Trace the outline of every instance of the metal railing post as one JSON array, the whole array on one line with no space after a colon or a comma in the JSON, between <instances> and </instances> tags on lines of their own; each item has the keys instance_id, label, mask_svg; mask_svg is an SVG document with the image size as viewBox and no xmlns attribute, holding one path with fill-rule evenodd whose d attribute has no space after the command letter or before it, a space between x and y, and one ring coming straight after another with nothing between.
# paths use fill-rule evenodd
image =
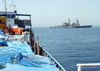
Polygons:
<instances>
[{"instance_id":1,"label":"metal railing post","mask_svg":"<svg viewBox=\"0 0 100 71\"><path fill-rule=\"evenodd\" d=\"M40 55L40 51L39 42L38 35L37 37L37 54Z\"/></svg>"},{"instance_id":2,"label":"metal railing post","mask_svg":"<svg viewBox=\"0 0 100 71\"><path fill-rule=\"evenodd\" d=\"M78 71L81 71L81 65L77 65L78 67Z\"/></svg>"},{"instance_id":3,"label":"metal railing post","mask_svg":"<svg viewBox=\"0 0 100 71\"><path fill-rule=\"evenodd\" d=\"M36 54L36 50L35 39L34 40L34 54Z\"/></svg>"}]
</instances>

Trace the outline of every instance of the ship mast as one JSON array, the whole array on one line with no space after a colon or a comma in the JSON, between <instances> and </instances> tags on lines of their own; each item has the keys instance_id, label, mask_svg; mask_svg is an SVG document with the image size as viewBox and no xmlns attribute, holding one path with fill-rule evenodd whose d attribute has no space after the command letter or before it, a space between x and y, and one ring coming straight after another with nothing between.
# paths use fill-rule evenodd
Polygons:
<instances>
[{"instance_id":1,"label":"ship mast","mask_svg":"<svg viewBox=\"0 0 100 71\"><path fill-rule=\"evenodd\" d=\"M5 12L7 10L6 5L6 0L4 0L5 4Z\"/></svg>"}]
</instances>

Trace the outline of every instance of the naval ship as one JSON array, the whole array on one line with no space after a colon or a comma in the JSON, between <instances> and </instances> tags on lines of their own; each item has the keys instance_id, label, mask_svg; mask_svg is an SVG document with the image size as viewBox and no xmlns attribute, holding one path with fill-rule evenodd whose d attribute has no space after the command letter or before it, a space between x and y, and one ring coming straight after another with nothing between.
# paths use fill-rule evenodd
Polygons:
<instances>
[{"instance_id":1,"label":"naval ship","mask_svg":"<svg viewBox=\"0 0 100 71\"><path fill-rule=\"evenodd\" d=\"M71 22L69 18L68 21L68 22L63 23L63 25L54 26L52 27L50 25L50 28L90 28L93 26L91 25L86 25L80 26L79 21L80 20L76 19L76 24L74 21L71 25L70 22Z\"/></svg>"}]
</instances>

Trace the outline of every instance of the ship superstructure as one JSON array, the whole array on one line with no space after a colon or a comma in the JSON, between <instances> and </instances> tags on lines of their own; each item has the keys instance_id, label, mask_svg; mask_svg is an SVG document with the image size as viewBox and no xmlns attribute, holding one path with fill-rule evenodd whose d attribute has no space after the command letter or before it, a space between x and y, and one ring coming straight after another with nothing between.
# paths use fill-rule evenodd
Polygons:
<instances>
[{"instance_id":1,"label":"ship superstructure","mask_svg":"<svg viewBox=\"0 0 100 71\"><path fill-rule=\"evenodd\" d=\"M76 24L74 21L71 25L70 21L71 23L70 19L67 20L69 21L62 24L64 25L60 25L51 27L49 28L89 28L93 26L91 25L86 25L80 26L79 21L80 20L76 19Z\"/></svg>"}]
</instances>

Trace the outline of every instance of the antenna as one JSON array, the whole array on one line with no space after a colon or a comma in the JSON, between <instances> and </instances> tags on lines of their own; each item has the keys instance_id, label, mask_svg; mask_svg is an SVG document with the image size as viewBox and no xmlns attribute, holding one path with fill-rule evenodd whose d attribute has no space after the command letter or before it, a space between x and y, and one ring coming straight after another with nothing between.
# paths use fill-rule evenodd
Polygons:
<instances>
[{"instance_id":1,"label":"antenna","mask_svg":"<svg viewBox=\"0 0 100 71\"><path fill-rule=\"evenodd\" d=\"M16 5L12 5L14 6L14 11L15 9Z\"/></svg>"},{"instance_id":2,"label":"antenna","mask_svg":"<svg viewBox=\"0 0 100 71\"><path fill-rule=\"evenodd\" d=\"M16 6L16 5L13 4L13 0L12 1L12 12L14 8L14 11Z\"/></svg>"},{"instance_id":3,"label":"antenna","mask_svg":"<svg viewBox=\"0 0 100 71\"><path fill-rule=\"evenodd\" d=\"M7 10L6 5L6 0L5 1L5 12Z\"/></svg>"},{"instance_id":4,"label":"antenna","mask_svg":"<svg viewBox=\"0 0 100 71\"><path fill-rule=\"evenodd\" d=\"M6 0L2 0L5 2L5 12L7 10L6 5Z\"/></svg>"},{"instance_id":5,"label":"antenna","mask_svg":"<svg viewBox=\"0 0 100 71\"><path fill-rule=\"evenodd\" d=\"M12 12L13 10L13 0L12 1Z\"/></svg>"},{"instance_id":6,"label":"antenna","mask_svg":"<svg viewBox=\"0 0 100 71\"><path fill-rule=\"evenodd\" d=\"M11 5L9 5L10 7L10 12L11 10Z\"/></svg>"}]
</instances>

